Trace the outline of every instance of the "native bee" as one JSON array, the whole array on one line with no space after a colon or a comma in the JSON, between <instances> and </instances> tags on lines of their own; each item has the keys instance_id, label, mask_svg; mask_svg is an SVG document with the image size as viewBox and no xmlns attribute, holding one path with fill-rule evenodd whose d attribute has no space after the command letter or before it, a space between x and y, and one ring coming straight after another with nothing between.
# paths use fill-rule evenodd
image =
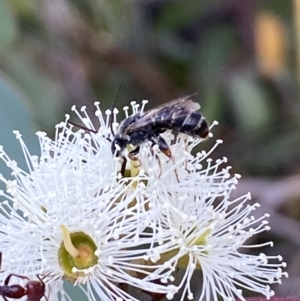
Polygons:
<instances>
[{"instance_id":1,"label":"native bee","mask_svg":"<svg viewBox=\"0 0 300 301\"><path fill-rule=\"evenodd\" d=\"M127 118L120 124L117 132L115 135L111 145L111 150L115 157L123 157L123 161L121 169L121 174L124 175L126 166L126 158L122 154L127 145L130 144L137 147L133 151L129 152L128 157L132 160L137 160L136 157L142 144L149 141L151 142L151 150L155 144L158 146L159 150L173 160L171 151L167 143L160 134L164 133L167 130L171 130L177 133L183 133L193 137L206 138L209 133L209 128L207 122L198 111L200 109L200 105L190 99L190 96L186 96L169 102L145 112L139 112Z\"/></svg>"}]
</instances>

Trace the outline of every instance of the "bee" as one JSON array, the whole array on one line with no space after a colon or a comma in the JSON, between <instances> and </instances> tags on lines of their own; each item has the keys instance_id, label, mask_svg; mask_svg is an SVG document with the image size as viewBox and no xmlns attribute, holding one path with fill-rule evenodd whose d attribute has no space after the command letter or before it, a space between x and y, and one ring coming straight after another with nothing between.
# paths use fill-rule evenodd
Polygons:
<instances>
[{"instance_id":1,"label":"bee","mask_svg":"<svg viewBox=\"0 0 300 301\"><path fill-rule=\"evenodd\" d=\"M209 127L205 119L198 111L200 109L200 105L190 99L190 96L186 96L169 102L145 112L139 112L127 118L120 124L117 132L114 136L111 146L111 150L114 156L123 158L123 162L121 168L121 174L124 175L127 161L125 157L122 154L128 144L130 144L136 147L133 151L129 152L128 157L132 160L138 160L137 157L142 144L149 141L151 142L151 151L153 154L153 146L156 144L161 152L174 161L169 145L161 135L163 133L167 130L171 130L176 133L183 133L193 137L202 138L207 138L209 133Z\"/></svg>"}]
</instances>

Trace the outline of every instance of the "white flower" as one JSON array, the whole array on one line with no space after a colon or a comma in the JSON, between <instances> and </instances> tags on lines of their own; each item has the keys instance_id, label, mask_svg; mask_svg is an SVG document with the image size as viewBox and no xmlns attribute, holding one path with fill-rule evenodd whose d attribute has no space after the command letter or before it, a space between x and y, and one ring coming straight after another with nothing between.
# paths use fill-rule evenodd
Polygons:
<instances>
[{"instance_id":1,"label":"white flower","mask_svg":"<svg viewBox=\"0 0 300 301\"><path fill-rule=\"evenodd\" d=\"M30 155L28 150L19 133L15 132L23 150L29 171L21 170L1 148L0 157L12 171L13 180L7 180L1 174L0 178L6 185L6 192L0 191L6 200L1 204L0 231L1 250L3 257L1 278L2 282L11 273L22 275L35 280L38 273L44 276L47 289L50 285L50 299L57 300L58 292L65 301L70 299L63 289L63 280L67 279L82 288L89 300L136 300L123 287L129 285L144 290L149 290L166 294L170 291L168 286L153 283L161 276L151 272L155 267L146 269L141 263L145 258L149 245L154 245L158 239L169 239L163 236L152 237L150 234L140 237L151 214L146 209L146 200L136 197L144 186L134 183L125 185L117 179L117 166L110 150L110 144L106 139L106 133L101 131L96 145L92 145L89 135L85 135L82 130L72 133L67 127L67 122L57 125L56 140L52 141L43 133L38 133L41 149L40 157ZM142 279L136 276L138 271L148 278ZM15 278L11 283L25 283ZM153 214L158 214L159 207L152 210Z\"/></svg>"},{"instance_id":2,"label":"white flower","mask_svg":"<svg viewBox=\"0 0 300 301\"><path fill-rule=\"evenodd\" d=\"M136 199L140 202L147 200L149 209L160 208L157 213L149 212L149 218L143 222L145 226L154 229L153 240L157 235L164 236L155 238L162 243L156 248L147 253L149 265L160 264L154 273L161 276L164 283L172 281L177 277L178 287L173 287L166 296L171 300L181 287L181 301L187 295L188 299L205 300L217 300L219 296L225 300L244 299L242 290L246 289L270 297L274 294L269 285L280 282L281 276L288 276L282 269L285 265L280 256L268 256L264 254L255 255L247 254L244 250L272 246L272 242L267 242L259 245L248 243L248 239L254 235L270 229L266 220L267 214L259 218L255 218L252 214L259 204L250 204L250 193L235 200L230 200L230 193L237 186L239 175L231 176L229 172L230 167L223 167L227 162L226 158L213 161L209 156L222 141L218 140L213 148L208 152L202 151L193 156L190 151L199 146L201 139L196 139L180 134L175 138L171 132L167 131L162 135L169 145L172 153L172 159L168 158L155 147L150 151L150 143L144 143L139 152L139 168L131 168L136 163L132 162L126 166L132 170L131 176L119 180L122 182L131 179L138 183L145 183L136 195ZM191 291L190 283L195 271L200 269L203 276L201 291L196 292L197 296ZM90 133L94 146L101 140L101 132L109 130L98 106L96 115L100 118L100 133ZM82 122L89 128L94 129L92 122L85 113L84 118L76 111ZM176 274L177 268L183 268L184 272L181 278ZM132 102L132 110L134 114L138 111L138 106ZM115 109L113 116L115 129L118 111ZM128 107L124 108L128 118ZM147 102L143 101L142 111Z\"/></svg>"},{"instance_id":3,"label":"white flower","mask_svg":"<svg viewBox=\"0 0 300 301\"><path fill-rule=\"evenodd\" d=\"M243 300L243 289L262 294L269 298L275 294L270 288L271 283L280 283L281 276L285 275L281 268L285 266L280 256L268 256L264 254L254 255L248 255L244 250L272 246L272 241L257 245L253 244L247 244L247 240L254 235L270 229L265 220L267 214L257 219L252 214L259 204L247 205L250 195L244 196L231 202L223 199L213 205L209 197L205 200L198 198L191 190L184 193L166 188L167 194L161 193L153 197L165 204L165 208L156 222L174 234L168 249L161 248L161 267L156 273L168 268L175 272L177 268L183 268L184 272L180 279L179 287L182 288L182 301L187 294L188 299L205 300L218 300L218 296L225 300L234 300L238 298ZM203 286L200 295L198 291L196 299L191 288L191 279L197 269L201 269L203 278L199 283L199 287ZM243 253L238 250L244 248Z\"/></svg>"},{"instance_id":4,"label":"white flower","mask_svg":"<svg viewBox=\"0 0 300 301\"><path fill-rule=\"evenodd\" d=\"M175 164L171 163L165 156L159 155L161 167L157 166L147 170L146 178L148 183L143 193L146 198L150 200L152 209L160 205L164 207L158 216L152 215L154 219L151 224L159 225L163 230L170 231L173 237L162 244L159 256L155 250L156 257L162 266L155 272L159 274L167 268L174 272L164 278L172 281L175 276L180 290L180 300L189 299L212 301L220 299L233 301L237 298L244 300L243 291L247 290L264 295L269 298L275 294L269 286L275 283L281 283L281 278L288 275L281 270L287 265L282 260L281 256L268 256L264 254L252 255L254 249L272 246L272 241L261 244L251 244L248 239L255 235L270 229L266 220L267 214L258 218L253 216L254 211L260 206L256 203L250 203L250 193L232 201L229 195L235 188L241 175L230 176L230 167L223 167L227 162L226 158L214 161L209 157L215 147L223 141L218 140L213 148L207 153L203 151L192 156L190 152L200 141L181 135L172 143L169 132L164 137L171 146ZM198 291L193 292L191 288L191 281L196 270L201 270L203 280L199 280ZM141 151L140 160L145 164L150 156ZM179 267L185 271L181 274L175 273ZM158 169L162 169L161 177L157 179ZM166 297L173 298L171 293ZM244 252L251 249L252 253Z\"/></svg>"},{"instance_id":5,"label":"white flower","mask_svg":"<svg viewBox=\"0 0 300 301\"><path fill-rule=\"evenodd\" d=\"M246 254L245 250L251 250L273 245L272 241L257 245L249 243L248 239L254 235L270 229L266 220L267 214L259 218L253 217L253 212L260 204L249 204L250 194L245 195L235 200L230 200L230 193L237 184L239 176L230 177L229 168L221 168L227 162L226 158L214 162L209 158L205 161L209 154L203 152L194 157L182 151L183 142L180 137L171 147L175 157L175 166L169 163L164 157L160 155L162 174L160 178L156 177L158 171L154 169L148 169L148 174L144 175L148 183L143 192L144 197L150 200L152 208L164 206L159 215L153 215L152 225L159 225L162 229L170 232L173 237L162 244L158 255L156 249L154 253L161 266L155 273L163 272L167 268L171 270L168 276L164 276L168 281L176 278L179 283L181 301L186 298L202 301L218 300L218 296L225 300L234 300L238 298L244 301L243 290L247 290L264 295L268 298L274 295L269 285L281 282L281 277L288 275L281 269L287 265L282 260L281 256L268 256L264 254L254 255ZM195 271L201 269L203 279L199 283L198 289L202 286L202 290L193 292L191 288L191 281ZM184 271L181 275L175 272L181 267ZM146 162L146 158L141 152L141 161ZM176 179L175 171L179 177L179 183ZM166 297L173 298L172 292ZM189 166L189 171L186 170L185 165Z\"/></svg>"},{"instance_id":6,"label":"white flower","mask_svg":"<svg viewBox=\"0 0 300 301\"><path fill-rule=\"evenodd\" d=\"M169 145L172 155L171 159L160 152L155 145L151 150L150 143L143 143L138 154L139 161L127 161L127 175L120 175L122 158L114 158L110 148L113 137L107 116L112 115L114 134L116 130L118 110L107 111L105 117L96 102L96 114L100 124L95 127L83 107L79 113L74 106L74 111L89 130L77 130L68 123L69 117L58 125L54 142L40 132L41 158L30 155L18 133L28 166L29 172L22 171L2 150L1 157L12 170L13 182L0 177L7 184L6 198L13 202L13 207L6 201L1 208L4 213L0 218L0 236L4 258L2 279L12 272L33 278L37 273L50 275L44 280L51 284L50 298L57 298L57 292L65 299L69 300L63 289L63 279L70 279L84 291L89 299L95 300L97 296L102 300L136 300L122 286L127 284L148 292L155 299L159 300L163 294L170 300L177 294L181 300L185 298L208 301L215 300L220 296L225 300L232 300L237 297L243 300L242 289L249 289L269 297L273 295L270 285L279 281L284 274L280 268L285 266L280 256L252 255L240 252L239 248L256 248L272 244L246 245L249 237L269 229L264 216L256 219L252 215L258 204L247 204L251 196L247 195L235 200L230 200L230 194L237 184L239 176L230 176L229 167L222 167L227 161L226 157L215 162L209 157L220 141L208 152L201 151L194 156L190 152L202 141L180 134L176 137L169 131L162 134ZM203 274L202 290L193 293L190 283L197 269ZM76 252L81 250L75 243L78 237L87 247L77 260ZM75 262L72 267L62 261L66 253ZM138 105L132 103L133 114L139 110ZM184 269L181 277L177 272L178 268ZM128 118L128 106L124 110ZM143 100L142 111L147 102Z\"/></svg>"}]
</instances>

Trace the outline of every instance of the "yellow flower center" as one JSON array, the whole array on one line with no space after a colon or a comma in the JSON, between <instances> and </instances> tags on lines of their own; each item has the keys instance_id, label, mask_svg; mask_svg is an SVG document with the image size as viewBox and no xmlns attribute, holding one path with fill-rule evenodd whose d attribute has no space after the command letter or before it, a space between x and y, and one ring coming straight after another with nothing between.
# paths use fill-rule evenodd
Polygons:
<instances>
[{"instance_id":1,"label":"yellow flower center","mask_svg":"<svg viewBox=\"0 0 300 301\"><path fill-rule=\"evenodd\" d=\"M76 278L86 276L84 271L98 264L98 258L95 254L97 247L91 237L83 232L78 232L70 233L67 228L63 225L61 225L63 236L63 240L58 252L58 257L61 268L63 269L65 278L71 281L76 281Z\"/></svg>"},{"instance_id":2,"label":"yellow flower center","mask_svg":"<svg viewBox=\"0 0 300 301\"><path fill-rule=\"evenodd\" d=\"M210 232L210 229L205 230L200 236L189 240L189 237L185 237L185 241L187 241L187 247L189 247L198 246L196 247L206 246L206 240L207 236ZM161 257L158 263L161 264L177 256L180 251L180 248L176 248L165 253L161 254ZM178 259L177 263L176 268L186 269L190 261L190 252L188 251L187 253ZM201 269L201 264L197 261L196 265L196 269ZM194 234L192 233L196 231L195 229L191 229L187 232L190 232L188 236ZM152 262L148 261L146 264L152 265ZM203 251L204 255L207 251Z\"/></svg>"}]
</instances>

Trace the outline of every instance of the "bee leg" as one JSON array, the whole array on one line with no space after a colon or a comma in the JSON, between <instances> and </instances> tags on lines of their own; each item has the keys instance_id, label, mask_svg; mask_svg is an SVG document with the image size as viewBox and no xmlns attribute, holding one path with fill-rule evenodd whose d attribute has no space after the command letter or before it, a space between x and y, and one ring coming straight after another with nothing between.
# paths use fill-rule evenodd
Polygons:
<instances>
[{"instance_id":1,"label":"bee leg","mask_svg":"<svg viewBox=\"0 0 300 301\"><path fill-rule=\"evenodd\" d=\"M133 161L137 161L140 163L135 166L137 168L141 166L141 163L137 156L139 152L140 148L140 146L137 146L135 149L130 152L129 151L128 157L131 158L129 159Z\"/></svg>"},{"instance_id":2,"label":"bee leg","mask_svg":"<svg viewBox=\"0 0 300 301\"><path fill-rule=\"evenodd\" d=\"M137 155L138 155L140 148L140 146L137 146L135 149L128 153L128 157L131 159L129 160L138 161Z\"/></svg>"},{"instance_id":3,"label":"bee leg","mask_svg":"<svg viewBox=\"0 0 300 301\"><path fill-rule=\"evenodd\" d=\"M122 178L125 174L127 160L125 156L121 156L121 157L123 160L121 167L121 172Z\"/></svg>"},{"instance_id":4,"label":"bee leg","mask_svg":"<svg viewBox=\"0 0 300 301\"><path fill-rule=\"evenodd\" d=\"M157 140L157 144L160 150L168 157L172 159L173 159L170 148L169 147L166 141L159 135L158 134Z\"/></svg>"},{"instance_id":5,"label":"bee leg","mask_svg":"<svg viewBox=\"0 0 300 301\"><path fill-rule=\"evenodd\" d=\"M185 169L188 173L192 173L191 172L188 168L188 159L186 159L185 162ZM185 149L186 152L188 152L188 144L186 144Z\"/></svg>"},{"instance_id":6,"label":"bee leg","mask_svg":"<svg viewBox=\"0 0 300 301\"><path fill-rule=\"evenodd\" d=\"M162 174L162 167L161 162L158 155L154 153L154 151L153 146L156 145L156 142L152 140L151 139L152 143L150 147L150 151L153 158L155 155L155 158L158 162L160 170L160 172L158 176L158 178L160 178Z\"/></svg>"},{"instance_id":7,"label":"bee leg","mask_svg":"<svg viewBox=\"0 0 300 301\"><path fill-rule=\"evenodd\" d=\"M172 155L171 151L166 141L159 135L158 134L157 142L159 149L168 157L173 161L173 164L175 164L175 160ZM179 182L179 179L178 174L176 168L174 171L178 182Z\"/></svg>"}]
</instances>

